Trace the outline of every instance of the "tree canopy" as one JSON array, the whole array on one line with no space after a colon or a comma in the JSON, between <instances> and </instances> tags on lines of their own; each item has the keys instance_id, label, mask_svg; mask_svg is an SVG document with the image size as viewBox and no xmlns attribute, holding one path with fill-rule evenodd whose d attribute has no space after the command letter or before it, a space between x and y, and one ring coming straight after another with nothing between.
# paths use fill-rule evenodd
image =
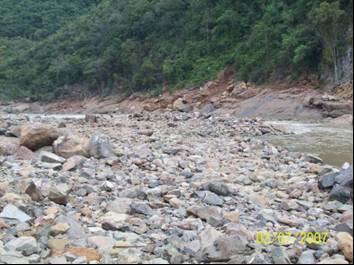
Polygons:
<instances>
[{"instance_id":1,"label":"tree canopy","mask_svg":"<svg viewBox=\"0 0 354 265\"><path fill-rule=\"evenodd\" d=\"M78 1L32 0L0 0L0 96L13 98L30 97L38 99L48 99L69 94L76 89L88 93L123 93L135 91L159 90L164 85L172 89L199 84L215 77L218 72L228 65L234 65L238 79L262 82L274 78L289 76L295 78L305 73L318 73L328 67L332 67L336 57L326 57L326 49L331 49L333 41L340 57L340 48L346 45L344 38L352 22L352 0L346 0L253 0L217 0L82 0Z\"/></svg>"}]
</instances>

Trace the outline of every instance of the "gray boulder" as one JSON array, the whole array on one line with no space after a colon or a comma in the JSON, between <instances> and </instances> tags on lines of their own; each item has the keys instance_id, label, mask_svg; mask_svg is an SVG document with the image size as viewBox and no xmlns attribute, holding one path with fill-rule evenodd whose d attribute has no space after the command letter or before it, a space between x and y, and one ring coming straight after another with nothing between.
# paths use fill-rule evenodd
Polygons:
<instances>
[{"instance_id":1,"label":"gray boulder","mask_svg":"<svg viewBox=\"0 0 354 265\"><path fill-rule=\"evenodd\" d=\"M113 150L111 142L110 137L104 134L98 133L97 133L90 139L89 146L89 154L94 157L98 159L105 158L107 158L115 156Z\"/></svg>"}]
</instances>

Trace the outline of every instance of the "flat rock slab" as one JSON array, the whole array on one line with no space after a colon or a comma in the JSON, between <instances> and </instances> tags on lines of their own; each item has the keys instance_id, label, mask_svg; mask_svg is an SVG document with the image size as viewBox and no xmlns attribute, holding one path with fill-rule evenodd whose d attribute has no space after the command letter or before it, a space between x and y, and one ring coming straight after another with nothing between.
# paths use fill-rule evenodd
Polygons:
<instances>
[{"instance_id":1,"label":"flat rock slab","mask_svg":"<svg viewBox=\"0 0 354 265\"><path fill-rule=\"evenodd\" d=\"M22 211L20 210L15 206L11 204L7 204L9 205L6 205L2 212L0 214L0 218L10 219L14 219L19 221L22 222L26 222L32 219L31 217Z\"/></svg>"}]
</instances>

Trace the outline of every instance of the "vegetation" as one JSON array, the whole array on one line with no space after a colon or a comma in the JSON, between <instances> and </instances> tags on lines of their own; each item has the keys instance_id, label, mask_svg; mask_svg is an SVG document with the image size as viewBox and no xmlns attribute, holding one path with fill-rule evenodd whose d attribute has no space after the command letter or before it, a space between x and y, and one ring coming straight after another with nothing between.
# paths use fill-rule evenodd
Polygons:
<instances>
[{"instance_id":1,"label":"vegetation","mask_svg":"<svg viewBox=\"0 0 354 265\"><path fill-rule=\"evenodd\" d=\"M234 65L239 79L263 82L271 78L296 77L305 73L318 73L332 67L336 69L337 61L344 49L347 31L352 22L352 0L218 0L79 0L75 1L35 0L0 0L0 86L0 96L10 98L31 97L37 99L49 99L70 94L76 89L84 93L99 94L139 91L158 90L165 86L171 89L199 84L212 78L227 65Z\"/></svg>"}]
</instances>

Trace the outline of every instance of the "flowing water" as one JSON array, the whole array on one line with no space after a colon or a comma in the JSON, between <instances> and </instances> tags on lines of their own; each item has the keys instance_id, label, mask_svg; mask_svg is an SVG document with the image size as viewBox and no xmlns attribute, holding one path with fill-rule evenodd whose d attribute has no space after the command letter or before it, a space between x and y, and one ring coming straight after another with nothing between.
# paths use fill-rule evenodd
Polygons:
<instances>
[{"instance_id":1,"label":"flowing water","mask_svg":"<svg viewBox=\"0 0 354 265\"><path fill-rule=\"evenodd\" d=\"M316 123L303 123L291 121L270 121L268 123L280 126L287 129L290 133L285 135L275 135L267 136L264 138L273 144L285 147L289 150L298 152L309 153L317 155L324 160L325 163L335 166L340 167L346 162L353 164L353 129L349 127L346 128L336 127L326 124Z\"/></svg>"},{"instance_id":2,"label":"flowing water","mask_svg":"<svg viewBox=\"0 0 354 265\"><path fill-rule=\"evenodd\" d=\"M78 120L86 118L84 114L2 114L1 112L1 117L9 119L27 118L32 121L43 120L43 121L50 120Z\"/></svg>"}]
</instances>

